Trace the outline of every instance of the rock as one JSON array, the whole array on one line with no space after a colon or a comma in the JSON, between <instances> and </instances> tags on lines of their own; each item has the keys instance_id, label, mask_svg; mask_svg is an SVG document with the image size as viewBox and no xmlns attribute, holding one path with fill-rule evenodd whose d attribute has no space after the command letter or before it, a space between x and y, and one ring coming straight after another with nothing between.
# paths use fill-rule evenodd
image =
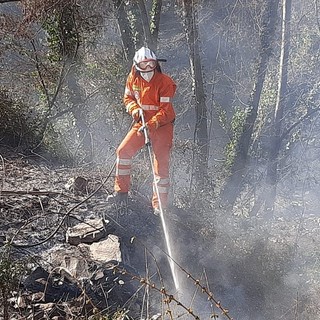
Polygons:
<instances>
[{"instance_id":1,"label":"rock","mask_svg":"<svg viewBox=\"0 0 320 320\"><path fill-rule=\"evenodd\" d=\"M86 193L88 190L88 180L82 177L79 176L75 178L73 186L74 186L74 190L79 192Z\"/></svg>"},{"instance_id":2,"label":"rock","mask_svg":"<svg viewBox=\"0 0 320 320\"><path fill-rule=\"evenodd\" d=\"M65 244L63 245L57 245L46 252L43 257L52 267L56 272L60 270L67 277L71 276L78 279L90 277L91 274L89 270L91 265L105 263L111 260L117 261L118 263L122 261L122 254L120 246L120 241L118 237L114 235L109 235L107 238L91 244L81 243L77 246ZM71 278L68 280L72 282Z\"/></svg>"},{"instance_id":3,"label":"rock","mask_svg":"<svg viewBox=\"0 0 320 320\"><path fill-rule=\"evenodd\" d=\"M61 264L60 267L65 269L72 277L77 278L81 278L86 277L89 275L88 266L88 262L87 260L82 258L81 255L77 255L78 250L72 254L63 256L63 260L61 260Z\"/></svg>"},{"instance_id":4,"label":"rock","mask_svg":"<svg viewBox=\"0 0 320 320\"><path fill-rule=\"evenodd\" d=\"M56 304L52 303L48 303L46 304L35 304L34 307L35 311L33 315L31 315L26 319L35 320L39 320L48 319L47 315L50 315L50 319L61 320L66 319L66 313L64 309L61 305L57 306Z\"/></svg>"},{"instance_id":5,"label":"rock","mask_svg":"<svg viewBox=\"0 0 320 320\"><path fill-rule=\"evenodd\" d=\"M56 269L63 268L67 270L70 275L75 278L84 278L90 276L89 268L88 264L90 261L90 257L89 250L85 251L76 246L71 246L67 244L57 245L49 250L42 255L43 259L49 263L51 267Z\"/></svg>"},{"instance_id":6,"label":"rock","mask_svg":"<svg viewBox=\"0 0 320 320\"><path fill-rule=\"evenodd\" d=\"M34 293L44 293L41 297L41 302L49 302L66 301L79 296L81 293L81 289L76 285L70 282L65 279L61 279L60 275L51 271L50 275L47 271L40 267L37 267L26 279L23 284L23 285L29 292Z\"/></svg>"},{"instance_id":7,"label":"rock","mask_svg":"<svg viewBox=\"0 0 320 320\"><path fill-rule=\"evenodd\" d=\"M74 177L70 178L64 186L65 189L71 191L73 191L77 193L81 193L83 194L88 192L88 180L80 176L76 177Z\"/></svg>"},{"instance_id":8,"label":"rock","mask_svg":"<svg viewBox=\"0 0 320 320\"><path fill-rule=\"evenodd\" d=\"M0 246L3 246L5 244L6 240L6 236L5 235L1 235L0 233Z\"/></svg>"},{"instance_id":9,"label":"rock","mask_svg":"<svg viewBox=\"0 0 320 320\"><path fill-rule=\"evenodd\" d=\"M136 317L133 319L137 318L140 313L140 307L142 304L142 298L143 290L139 291L140 283L135 280L133 280L131 274L132 270L130 267L116 261L109 261L109 262L99 267L93 274L89 281L83 283L86 293L96 307L101 310L107 310L112 314L124 306L130 301L130 313L136 313ZM127 273L122 271L123 270L129 271Z\"/></svg>"},{"instance_id":10,"label":"rock","mask_svg":"<svg viewBox=\"0 0 320 320\"><path fill-rule=\"evenodd\" d=\"M114 235L109 235L107 239L103 240L100 241L96 243L92 243L91 245L83 244L79 244L79 248L88 250L90 257L93 261L102 262L106 262L110 260L115 260L119 262L122 262L120 246L120 242L118 237Z\"/></svg>"},{"instance_id":11,"label":"rock","mask_svg":"<svg viewBox=\"0 0 320 320\"><path fill-rule=\"evenodd\" d=\"M84 222L76 225L67 229L66 236L66 242L72 245L77 245L81 243L91 243L96 242L103 238L107 236L107 234L112 232L113 230L112 226L111 226L109 221L104 221L97 219L91 219Z\"/></svg>"}]
</instances>

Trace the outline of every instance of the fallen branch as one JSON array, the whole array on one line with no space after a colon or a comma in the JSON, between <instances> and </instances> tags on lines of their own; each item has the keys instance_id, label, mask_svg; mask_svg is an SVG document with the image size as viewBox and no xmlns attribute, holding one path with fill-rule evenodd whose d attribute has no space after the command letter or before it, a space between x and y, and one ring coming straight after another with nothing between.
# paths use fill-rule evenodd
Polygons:
<instances>
[{"instance_id":1,"label":"fallen branch","mask_svg":"<svg viewBox=\"0 0 320 320\"><path fill-rule=\"evenodd\" d=\"M68 196L60 192L54 191L34 191L14 190L1 190L0 192L0 196L3 195L45 195L49 196L56 195L63 195Z\"/></svg>"}]
</instances>

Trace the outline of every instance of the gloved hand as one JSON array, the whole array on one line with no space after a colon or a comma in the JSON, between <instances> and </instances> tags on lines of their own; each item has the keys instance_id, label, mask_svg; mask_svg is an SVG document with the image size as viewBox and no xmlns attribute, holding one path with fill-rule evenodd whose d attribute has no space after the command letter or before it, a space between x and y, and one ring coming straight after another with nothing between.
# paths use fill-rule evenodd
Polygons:
<instances>
[{"instance_id":1,"label":"gloved hand","mask_svg":"<svg viewBox=\"0 0 320 320\"><path fill-rule=\"evenodd\" d=\"M146 126L150 132L152 132L156 131L159 127L159 123L156 118L151 118L146 124Z\"/></svg>"},{"instance_id":2,"label":"gloved hand","mask_svg":"<svg viewBox=\"0 0 320 320\"><path fill-rule=\"evenodd\" d=\"M145 131L143 130L147 130L147 126L142 126L138 129L138 133L141 133Z\"/></svg>"},{"instance_id":3,"label":"gloved hand","mask_svg":"<svg viewBox=\"0 0 320 320\"><path fill-rule=\"evenodd\" d=\"M141 113L144 111L140 108L137 108L133 110L131 114L132 118L137 122L139 122L141 115Z\"/></svg>"}]
</instances>

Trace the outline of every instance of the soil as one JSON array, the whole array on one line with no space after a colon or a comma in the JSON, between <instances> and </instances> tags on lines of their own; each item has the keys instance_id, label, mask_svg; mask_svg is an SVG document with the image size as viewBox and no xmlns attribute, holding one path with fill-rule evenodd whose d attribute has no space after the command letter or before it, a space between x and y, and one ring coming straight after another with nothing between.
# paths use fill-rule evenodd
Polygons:
<instances>
[{"instance_id":1,"label":"soil","mask_svg":"<svg viewBox=\"0 0 320 320\"><path fill-rule=\"evenodd\" d=\"M109 206L106 200L112 189L113 177L107 178L107 169L87 166L74 168L50 165L38 158L5 151L1 153L1 166L0 229L0 241L2 257L10 242L12 259L31 259L41 256L41 252L65 241L65 232L68 226L90 217L102 217L112 221L122 242L124 262L136 276L144 289L148 288L150 304L161 311L171 309L175 318L184 317L205 319L219 315L220 318L245 320L294 319L314 320L320 317L320 304L318 298L320 289L320 254L318 248L320 229L320 217L313 211L290 210L292 203L282 203L282 210L272 216L262 215L247 217L217 206L205 213L193 209L185 210L172 206L165 219L170 249L176 263L173 271L167 257L168 247L161 218L153 215L147 198L139 194L130 194L129 205L127 212L120 212ZM75 188L74 180L80 176L85 183ZM45 261L37 261L37 265L45 265ZM18 310L11 308L11 312L19 314ZM161 307L163 301L170 303ZM177 276L174 282L173 273Z\"/></svg>"}]
</instances>

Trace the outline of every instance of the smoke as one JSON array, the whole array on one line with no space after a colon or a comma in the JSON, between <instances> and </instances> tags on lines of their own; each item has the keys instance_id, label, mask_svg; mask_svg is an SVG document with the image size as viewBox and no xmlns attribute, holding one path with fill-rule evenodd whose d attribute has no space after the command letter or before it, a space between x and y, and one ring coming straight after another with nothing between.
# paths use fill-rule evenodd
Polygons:
<instances>
[{"instance_id":1,"label":"smoke","mask_svg":"<svg viewBox=\"0 0 320 320\"><path fill-rule=\"evenodd\" d=\"M205 237L195 228L192 233L188 228L178 224L171 223L170 227L173 237L174 256L184 270L179 269L179 280L182 285L180 297L185 305L190 306L195 313L206 318L211 314L221 312L212 302L208 301L208 295L197 286L194 279L199 280L201 284L214 294L215 299L220 302L223 307L229 310L230 316L236 319L258 319L262 320L285 319L293 319L296 314L304 315L304 319L313 319L318 307L316 297L319 292L316 285L316 277L317 259L312 259L317 249L311 247L307 237L296 242L297 228L297 221L291 217L261 218L239 218L222 211L217 214L214 238ZM310 267L306 259L316 264ZM310 255L304 250L311 249ZM313 314L308 314L307 310L312 310ZM186 215L196 214L187 211ZM186 221L184 216L181 221Z\"/></svg>"},{"instance_id":2,"label":"smoke","mask_svg":"<svg viewBox=\"0 0 320 320\"><path fill-rule=\"evenodd\" d=\"M319 166L318 123L311 119L300 128L305 130L303 135L297 131L284 149L290 148L299 141L299 147L293 148L289 159L283 159L282 178L278 186L277 210L272 217L266 213L247 217L244 201L236 212L222 208L216 198L219 190L213 190L211 203L199 193L194 193L205 210L188 206L190 199L194 129L195 122L192 85L189 69L189 61L182 23L172 10L167 10L161 20L161 35L159 43L159 55L169 61L163 66L163 71L173 76L178 84L178 91L174 103L177 113L175 128L175 145L172 158L172 191L173 204L185 210L175 208L168 220L173 256L184 269L179 271L179 281L182 285L181 299L205 319L212 311L220 313L188 275L189 274L201 282L229 312L234 319L253 319L257 320L294 319L314 320L319 314L319 237ZM206 83L206 93L210 134L210 176L213 184L220 186L226 177L223 161L215 161L224 159L224 147L229 140L228 128L234 107L246 107L252 87L253 67L258 45L260 1L227 1L207 1L205 7L199 12L202 65ZM125 84L126 70L120 70L118 55L120 44L118 30L113 19L106 19L99 35L90 43L85 43L88 54L83 57L83 63L87 68L79 69L77 84L81 87L85 104L83 116L90 128L88 134L92 135L93 143L84 147L93 148L95 160L100 163L113 162L115 148L127 131L131 120L125 112L121 99ZM302 42L310 42L310 46L295 53L296 64L291 69L291 73L300 69L301 74L292 73L289 77L317 81L318 73L308 69L308 64L318 59L310 54L318 45L318 35L310 34L300 41L308 28L303 23L313 15L304 15L295 30L295 49L300 47ZM292 82L292 86L297 92L290 106L305 113L318 104L318 84L308 84L311 92L300 94L298 83ZM250 181L249 189L254 193L259 192L259 177L264 174L266 164L263 157L268 146L264 146L264 140L256 138L256 166L249 169L256 181ZM84 143L73 130L72 119L61 118L56 124L68 146L77 155L79 143ZM266 119L273 103L274 93L270 84L263 102L267 107L262 120ZM170 280L170 269L161 249L153 248L161 266L166 266L164 276ZM145 165L137 170L140 181L134 181L141 190L142 172L144 182L149 178ZM69 103L66 97L60 101L58 112L66 109ZM30 86L25 86L26 97L34 97ZM300 15L314 11L304 11L299 2ZM9 4L1 4L1 10L9 8ZM269 81L274 83L276 78L272 76ZM146 189L150 191L150 178ZM222 123L222 114L226 116ZM314 25L313 30L319 29Z\"/></svg>"}]
</instances>

